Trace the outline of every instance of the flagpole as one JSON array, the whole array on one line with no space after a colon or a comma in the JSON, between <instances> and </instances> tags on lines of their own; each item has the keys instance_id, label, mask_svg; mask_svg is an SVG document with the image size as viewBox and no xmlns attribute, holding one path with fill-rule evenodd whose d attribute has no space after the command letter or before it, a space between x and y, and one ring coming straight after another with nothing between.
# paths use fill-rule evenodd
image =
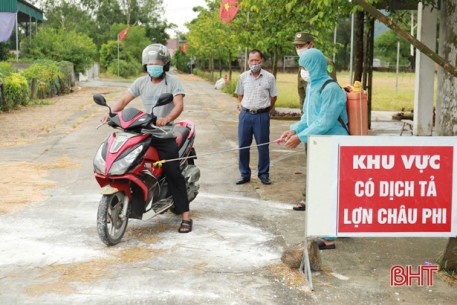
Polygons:
<instances>
[{"instance_id":1,"label":"flagpole","mask_svg":"<svg viewBox=\"0 0 457 305\"><path fill-rule=\"evenodd\" d=\"M248 58L246 57L248 56L247 45L245 48L245 55L244 70L245 72L247 69L247 62ZM247 19L246 26L248 25L249 21L249 10L247 13Z\"/></svg>"},{"instance_id":2,"label":"flagpole","mask_svg":"<svg viewBox=\"0 0 457 305\"><path fill-rule=\"evenodd\" d=\"M16 12L16 23L15 27L16 33L16 62L18 62L19 52L19 44L18 27L18 12Z\"/></svg>"},{"instance_id":3,"label":"flagpole","mask_svg":"<svg viewBox=\"0 0 457 305\"><path fill-rule=\"evenodd\" d=\"M118 33L117 40L117 48L118 46L117 51L117 75L119 78L119 49L120 49L119 45L120 43L119 39L119 35Z\"/></svg>"}]
</instances>

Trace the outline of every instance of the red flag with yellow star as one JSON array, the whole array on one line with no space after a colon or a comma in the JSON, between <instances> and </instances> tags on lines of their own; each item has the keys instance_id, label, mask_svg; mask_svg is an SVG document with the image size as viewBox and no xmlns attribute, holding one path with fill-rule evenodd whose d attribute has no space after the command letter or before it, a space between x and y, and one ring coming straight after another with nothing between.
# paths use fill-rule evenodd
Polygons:
<instances>
[{"instance_id":1,"label":"red flag with yellow star","mask_svg":"<svg viewBox=\"0 0 457 305\"><path fill-rule=\"evenodd\" d=\"M124 41L126 35L128 31L128 28L125 29L118 34L121 41Z\"/></svg>"},{"instance_id":2,"label":"red flag with yellow star","mask_svg":"<svg viewBox=\"0 0 457 305\"><path fill-rule=\"evenodd\" d=\"M185 44L182 44L180 48L183 53L187 53L187 49L188 43L183 43Z\"/></svg>"},{"instance_id":3,"label":"red flag with yellow star","mask_svg":"<svg viewBox=\"0 0 457 305\"><path fill-rule=\"evenodd\" d=\"M230 24L235 17L239 8L239 4L238 0L223 0L221 1L220 12L220 16L223 23Z\"/></svg>"}]
</instances>

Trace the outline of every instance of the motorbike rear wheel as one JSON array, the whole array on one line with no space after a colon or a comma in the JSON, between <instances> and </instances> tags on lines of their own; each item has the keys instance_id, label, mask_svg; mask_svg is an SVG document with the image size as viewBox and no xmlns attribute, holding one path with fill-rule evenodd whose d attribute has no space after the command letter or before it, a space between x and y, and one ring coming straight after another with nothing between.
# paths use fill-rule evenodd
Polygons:
<instances>
[{"instance_id":1,"label":"motorbike rear wheel","mask_svg":"<svg viewBox=\"0 0 457 305\"><path fill-rule=\"evenodd\" d=\"M105 244L109 246L119 243L123 236L127 227L129 212L128 200L123 191L108 195L103 195L99 204L97 216L97 227L98 235Z\"/></svg>"}]
</instances>

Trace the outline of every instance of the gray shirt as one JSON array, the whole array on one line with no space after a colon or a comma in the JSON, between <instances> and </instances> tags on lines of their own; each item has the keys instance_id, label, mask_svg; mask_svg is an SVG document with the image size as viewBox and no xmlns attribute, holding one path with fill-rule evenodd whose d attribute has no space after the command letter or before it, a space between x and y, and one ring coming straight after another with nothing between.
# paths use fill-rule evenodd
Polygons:
<instances>
[{"instance_id":1,"label":"gray shirt","mask_svg":"<svg viewBox=\"0 0 457 305\"><path fill-rule=\"evenodd\" d=\"M142 100L143 98L144 112L151 113L152 108L156 103L160 95L164 93L172 93L174 97L179 94L185 95L184 90L180 81L177 77L170 75L166 74L165 78L159 83L155 84L152 83L148 74L135 80L134 82L128 90L132 95L136 97L141 96ZM166 105L154 108L153 114L159 117L166 117L170 113L175 104L171 103Z\"/></svg>"},{"instance_id":2,"label":"gray shirt","mask_svg":"<svg viewBox=\"0 0 457 305\"><path fill-rule=\"evenodd\" d=\"M244 96L240 104L244 107L253 110L266 108L271 106L271 98L278 95L275 78L272 74L265 70L261 69L260 73L258 77L254 77L251 71L246 71L240 75L236 88L235 93L238 95Z\"/></svg>"}]
</instances>

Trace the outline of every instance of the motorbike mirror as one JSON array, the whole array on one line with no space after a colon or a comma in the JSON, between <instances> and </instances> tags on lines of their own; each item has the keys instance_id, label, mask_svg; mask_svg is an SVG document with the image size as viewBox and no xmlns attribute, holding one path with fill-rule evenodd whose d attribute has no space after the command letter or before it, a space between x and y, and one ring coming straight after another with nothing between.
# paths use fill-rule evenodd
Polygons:
<instances>
[{"instance_id":1,"label":"motorbike mirror","mask_svg":"<svg viewBox=\"0 0 457 305\"><path fill-rule=\"evenodd\" d=\"M101 106L107 106L107 104L105 99L103 95L99 94L95 94L94 96L93 94L93 99L95 103Z\"/></svg>"},{"instance_id":2,"label":"motorbike mirror","mask_svg":"<svg viewBox=\"0 0 457 305\"><path fill-rule=\"evenodd\" d=\"M110 107L107 105L106 100L103 95L99 94L95 94L94 96L93 94L93 99L95 103L101 106L103 106L108 107L110 116L112 116L112 112Z\"/></svg>"},{"instance_id":3,"label":"motorbike mirror","mask_svg":"<svg viewBox=\"0 0 457 305\"><path fill-rule=\"evenodd\" d=\"M162 106L168 104L173 101L173 94L169 93L164 93L160 95L156 104L155 107Z\"/></svg>"}]
</instances>

